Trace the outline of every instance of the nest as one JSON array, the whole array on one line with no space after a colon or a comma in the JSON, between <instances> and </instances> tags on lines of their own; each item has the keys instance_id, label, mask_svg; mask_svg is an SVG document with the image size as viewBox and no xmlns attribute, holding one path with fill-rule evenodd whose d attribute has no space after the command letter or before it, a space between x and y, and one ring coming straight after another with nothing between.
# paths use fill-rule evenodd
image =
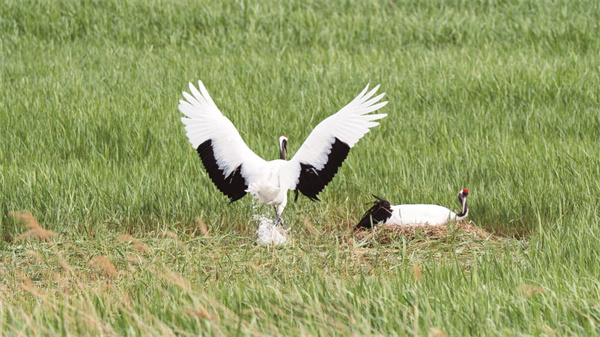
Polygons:
<instances>
[{"instance_id":1,"label":"nest","mask_svg":"<svg viewBox=\"0 0 600 337\"><path fill-rule=\"evenodd\" d=\"M472 223L463 221L446 225L415 225L409 226L387 225L380 225L370 229L362 228L355 230L354 235L355 240L374 240L381 244L389 244L395 241L411 241L420 239L429 240L442 240L448 238L459 236L465 238L469 238L477 240L487 240L493 238L492 234L479 227L473 225Z\"/></svg>"}]
</instances>

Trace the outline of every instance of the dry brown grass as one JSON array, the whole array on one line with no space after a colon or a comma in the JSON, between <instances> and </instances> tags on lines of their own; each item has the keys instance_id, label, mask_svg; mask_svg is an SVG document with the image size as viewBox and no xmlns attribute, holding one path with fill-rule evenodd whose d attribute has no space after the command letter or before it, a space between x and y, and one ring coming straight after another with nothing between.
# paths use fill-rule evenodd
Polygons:
<instances>
[{"instance_id":1,"label":"dry brown grass","mask_svg":"<svg viewBox=\"0 0 600 337\"><path fill-rule=\"evenodd\" d=\"M200 218L196 218L196 221L198 225L198 227L200 231L203 236L209 238L210 236L208 228L206 224Z\"/></svg>"},{"instance_id":2,"label":"dry brown grass","mask_svg":"<svg viewBox=\"0 0 600 337\"><path fill-rule=\"evenodd\" d=\"M137 242L138 240L130 235L126 234L121 234L115 238L115 242L117 243L121 243L125 242L129 243L130 242Z\"/></svg>"},{"instance_id":3,"label":"dry brown grass","mask_svg":"<svg viewBox=\"0 0 600 337\"><path fill-rule=\"evenodd\" d=\"M112 264L108 258L104 256L96 256L90 260L89 265L97 271L102 275L107 278L116 278L118 274L116 267Z\"/></svg>"},{"instance_id":4,"label":"dry brown grass","mask_svg":"<svg viewBox=\"0 0 600 337\"><path fill-rule=\"evenodd\" d=\"M16 241L24 240L30 238L34 238L44 240L50 242L52 237L58 236L54 231L44 229L37 220L31 213L27 211L21 212L10 212L9 215L13 217L20 222L27 228L29 229L27 232L23 233L16 238Z\"/></svg>"},{"instance_id":5,"label":"dry brown grass","mask_svg":"<svg viewBox=\"0 0 600 337\"><path fill-rule=\"evenodd\" d=\"M155 269L153 270L157 276L171 284L189 292L193 291L190 284L178 274L166 268L159 269Z\"/></svg>"},{"instance_id":6,"label":"dry brown grass","mask_svg":"<svg viewBox=\"0 0 600 337\"><path fill-rule=\"evenodd\" d=\"M210 314L206 309L202 308L185 308L185 312L191 316L194 317L202 319L215 320L215 316Z\"/></svg>"},{"instance_id":7,"label":"dry brown grass","mask_svg":"<svg viewBox=\"0 0 600 337\"><path fill-rule=\"evenodd\" d=\"M311 221L308 216L305 215L301 217L307 233L313 236L317 236L321 234L320 233L319 230L315 227Z\"/></svg>"},{"instance_id":8,"label":"dry brown grass","mask_svg":"<svg viewBox=\"0 0 600 337\"><path fill-rule=\"evenodd\" d=\"M544 293L545 291L544 289L534 285L527 284L524 284L520 285L516 288L517 292L526 297L529 297L539 293Z\"/></svg>"},{"instance_id":9,"label":"dry brown grass","mask_svg":"<svg viewBox=\"0 0 600 337\"><path fill-rule=\"evenodd\" d=\"M143 257L137 254L132 254L127 256L127 261L132 264L137 265L142 265L145 261Z\"/></svg>"},{"instance_id":10,"label":"dry brown grass","mask_svg":"<svg viewBox=\"0 0 600 337\"><path fill-rule=\"evenodd\" d=\"M19 272L17 274L18 279L20 282L18 283L21 288L34 296L38 298L41 298L45 296L45 292L36 286L33 282L26 274Z\"/></svg>"},{"instance_id":11,"label":"dry brown grass","mask_svg":"<svg viewBox=\"0 0 600 337\"><path fill-rule=\"evenodd\" d=\"M145 244L140 241L134 242L132 247L136 250L142 253L149 253L150 250L149 249Z\"/></svg>"},{"instance_id":12,"label":"dry brown grass","mask_svg":"<svg viewBox=\"0 0 600 337\"><path fill-rule=\"evenodd\" d=\"M417 262L413 262L413 271L415 278L417 281L421 281L421 270Z\"/></svg>"},{"instance_id":13,"label":"dry brown grass","mask_svg":"<svg viewBox=\"0 0 600 337\"><path fill-rule=\"evenodd\" d=\"M180 241L178 235L171 231L168 230L164 232L163 235L165 237L171 238L173 240L178 243L180 243Z\"/></svg>"},{"instance_id":14,"label":"dry brown grass","mask_svg":"<svg viewBox=\"0 0 600 337\"><path fill-rule=\"evenodd\" d=\"M126 234L123 234L116 237L115 240L116 243L131 243L132 247L133 248L138 251L142 253L148 253L151 251L150 250L144 243L130 235Z\"/></svg>"},{"instance_id":15,"label":"dry brown grass","mask_svg":"<svg viewBox=\"0 0 600 337\"><path fill-rule=\"evenodd\" d=\"M447 335L445 332L440 329L436 328L430 328L428 333L428 337L446 337Z\"/></svg>"},{"instance_id":16,"label":"dry brown grass","mask_svg":"<svg viewBox=\"0 0 600 337\"><path fill-rule=\"evenodd\" d=\"M42 255L38 252L34 250L27 250L26 253L27 257L28 255L34 263L39 264L43 263L44 260L43 259Z\"/></svg>"}]
</instances>

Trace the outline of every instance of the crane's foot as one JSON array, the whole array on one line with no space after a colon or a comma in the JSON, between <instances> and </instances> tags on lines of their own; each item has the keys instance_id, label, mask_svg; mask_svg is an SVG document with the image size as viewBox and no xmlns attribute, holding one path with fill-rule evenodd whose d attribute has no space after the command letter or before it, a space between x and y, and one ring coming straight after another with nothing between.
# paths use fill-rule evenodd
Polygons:
<instances>
[{"instance_id":1,"label":"crane's foot","mask_svg":"<svg viewBox=\"0 0 600 337\"><path fill-rule=\"evenodd\" d=\"M289 231L290 230L283 226L284 221L283 220L281 217L277 217L274 223L274 226L278 227L280 226L286 234L289 232Z\"/></svg>"}]
</instances>

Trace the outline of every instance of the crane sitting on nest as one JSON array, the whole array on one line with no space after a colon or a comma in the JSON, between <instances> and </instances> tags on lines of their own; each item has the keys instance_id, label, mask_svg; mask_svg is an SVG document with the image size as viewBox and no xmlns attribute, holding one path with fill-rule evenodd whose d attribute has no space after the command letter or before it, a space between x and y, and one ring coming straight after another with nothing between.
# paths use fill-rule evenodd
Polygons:
<instances>
[{"instance_id":1,"label":"crane sitting on nest","mask_svg":"<svg viewBox=\"0 0 600 337\"><path fill-rule=\"evenodd\" d=\"M458 200L462 207L461 212L457 214L442 206L426 204L417 204L391 205L389 201L380 198L375 196L376 200L373 205L365 214L355 228L369 228L380 223L388 225L443 225L450 221L459 221L467 217L468 213L467 198L469 192L467 188L463 188L458 194Z\"/></svg>"},{"instance_id":2,"label":"crane sitting on nest","mask_svg":"<svg viewBox=\"0 0 600 337\"><path fill-rule=\"evenodd\" d=\"M281 224L281 215L287 203L287 190L295 190L297 200L298 191L312 200L319 201L317 196L332 179L347 156L351 148L373 127L380 124L374 121L384 118L387 114L370 114L386 105L387 101L379 102L384 93L372 98L380 86L368 91L368 86L351 102L335 114L330 116L317 125L292 159L286 162L287 146L287 137L283 136L279 138L280 160L266 161L250 150L231 121L223 115L211 98L203 83L199 80L197 89L191 82L189 86L190 93L183 92L184 100L180 100L179 109L186 117L182 118L189 140L198 153L203 164L210 178L219 190L233 202L240 199L248 192L264 204L274 206L276 213L276 224Z\"/></svg>"}]
</instances>

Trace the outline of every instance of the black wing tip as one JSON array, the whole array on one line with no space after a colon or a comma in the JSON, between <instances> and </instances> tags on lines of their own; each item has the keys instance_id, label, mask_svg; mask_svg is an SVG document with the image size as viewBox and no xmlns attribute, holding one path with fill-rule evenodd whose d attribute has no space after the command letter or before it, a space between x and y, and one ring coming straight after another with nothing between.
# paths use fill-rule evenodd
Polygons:
<instances>
[{"instance_id":1,"label":"black wing tip","mask_svg":"<svg viewBox=\"0 0 600 337\"><path fill-rule=\"evenodd\" d=\"M309 194L302 192L302 194L309 198L311 201L315 202L319 202L321 201L318 197L317 195L321 192L319 191L313 194ZM294 201L297 202L299 194L298 192L301 190L297 189L293 191L295 195L294 197Z\"/></svg>"},{"instance_id":2,"label":"black wing tip","mask_svg":"<svg viewBox=\"0 0 600 337\"><path fill-rule=\"evenodd\" d=\"M331 181L344 161L347 157L351 147L336 137L333 142L327 162L323 168L318 171L311 164L300 163L301 167L299 181L297 188L301 193L309 198L313 201L320 201L317 196Z\"/></svg>"},{"instance_id":3,"label":"black wing tip","mask_svg":"<svg viewBox=\"0 0 600 337\"><path fill-rule=\"evenodd\" d=\"M224 170L219 168L215 158L211 138L198 146L197 151L204 166L213 184L226 196L230 199L230 204L240 199L246 195L246 190L248 187L241 173L241 165L236 168L233 172L226 177L224 175Z\"/></svg>"},{"instance_id":4,"label":"black wing tip","mask_svg":"<svg viewBox=\"0 0 600 337\"><path fill-rule=\"evenodd\" d=\"M391 216L392 212L391 206L390 202L384 199L377 196L373 195L377 199L373 203L372 207L366 211L363 217L355 227L355 229L364 228L371 228L378 223L387 220Z\"/></svg>"},{"instance_id":5,"label":"black wing tip","mask_svg":"<svg viewBox=\"0 0 600 337\"><path fill-rule=\"evenodd\" d=\"M236 196L227 196L225 193L221 192L229 198L229 202L230 204L236 201L241 199L242 198L246 195L246 193Z\"/></svg>"}]
</instances>

